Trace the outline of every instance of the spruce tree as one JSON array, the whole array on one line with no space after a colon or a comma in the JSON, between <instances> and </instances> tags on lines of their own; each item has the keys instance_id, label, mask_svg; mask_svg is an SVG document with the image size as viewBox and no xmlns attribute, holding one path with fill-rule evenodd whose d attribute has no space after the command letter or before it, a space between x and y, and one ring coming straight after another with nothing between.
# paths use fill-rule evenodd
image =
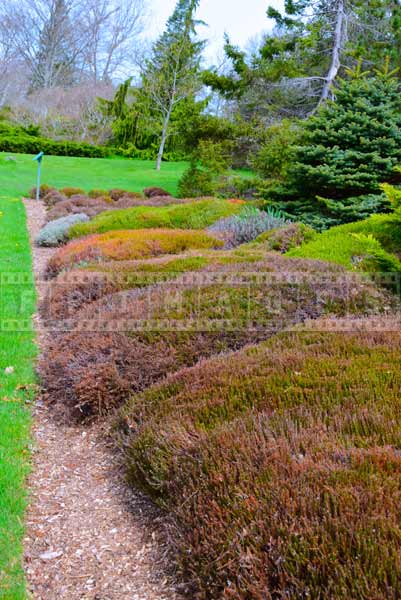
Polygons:
<instances>
[{"instance_id":1,"label":"spruce tree","mask_svg":"<svg viewBox=\"0 0 401 600\"><path fill-rule=\"evenodd\" d=\"M304 197L321 196L333 199L341 199L374 193L380 193L379 183L397 181L400 176L394 169L401 161L401 105L400 84L394 72L389 72L388 64L383 72L376 72L375 76L362 72L360 63L356 70L348 73L349 79L342 79L335 91L335 100L328 102L312 117L305 122L302 144L297 151L290 177L296 189Z\"/></svg>"}]
</instances>

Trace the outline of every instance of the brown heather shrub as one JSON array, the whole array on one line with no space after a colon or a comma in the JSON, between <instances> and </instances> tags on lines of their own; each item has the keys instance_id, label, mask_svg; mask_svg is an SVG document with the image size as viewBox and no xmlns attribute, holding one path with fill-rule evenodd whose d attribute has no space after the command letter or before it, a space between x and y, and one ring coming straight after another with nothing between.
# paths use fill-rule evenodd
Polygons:
<instances>
[{"instance_id":1,"label":"brown heather shrub","mask_svg":"<svg viewBox=\"0 0 401 600\"><path fill-rule=\"evenodd\" d=\"M266 600L306 598L340 600L384 600L401 598L401 395L401 373L400 369L401 333L295 333L278 335L268 342L246 348L232 355L214 358L169 376L164 382L129 400L119 419L118 437L125 454L129 480L155 498L175 518L178 565L185 579L193 584L193 600Z\"/></svg>"},{"instance_id":2,"label":"brown heather shrub","mask_svg":"<svg viewBox=\"0 0 401 600\"><path fill-rule=\"evenodd\" d=\"M48 210L57 205L67 200L67 197L56 190L51 190L43 197L43 201L45 205Z\"/></svg>"},{"instance_id":3,"label":"brown heather shrub","mask_svg":"<svg viewBox=\"0 0 401 600\"><path fill-rule=\"evenodd\" d=\"M86 194L85 190L81 188L75 187L66 187L59 190L63 195L69 198L73 196L82 196Z\"/></svg>"},{"instance_id":4,"label":"brown heather shrub","mask_svg":"<svg viewBox=\"0 0 401 600\"><path fill-rule=\"evenodd\" d=\"M107 191L107 195L111 197L113 201L117 201L125 197L131 198L133 200L139 199L143 198L142 194L138 192L126 191L127 190L117 189L113 189L108 192Z\"/></svg>"},{"instance_id":5,"label":"brown heather shrub","mask_svg":"<svg viewBox=\"0 0 401 600\"><path fill-rule=\"evenodd\" d=\"M126 208L130 208L136 205L136 200L125 197L115 203L108 197L98 197L94 198L84 195L75 195L68 199L63 196L52 209L48 211L46 218L47 222L72 214L83 213L90 217L93 217L103 212L113 210L117 210ZM46 202L46 196L44 200Z\"/></svg>"},{"instance_id":6,"label":"brown heather shrub","mask_svg":"<svg viewBox=\"0 0 401 600\"><path fill-rule=\"evenodd\" d=\"M304 260L293 261L273 254L266 261L259 263L243 263L238 274L238 264L212 265L209 272L185 274L173 282L112 294L84 307L68 324L69 332L55 335L42 359L40 368L44 387L49 397L56 399L78 418L92 418L105 413L122 402L125 397L102 393L99 401L99 390L102 386L100 364L113 362L121 382L132 392L140 391L169 373L194 364L201 358L239 348L249 343L266 339L282 329L326 313L343 314L375 311L384 297L369 284L353 278L334 265ZM86 387L77 386L83 378Z\"/></svg>"},{"instance_id":7,"label":"brown heather shrub","mask_svg":"<svg viewBox=\"0 0 401 600\"><path fill-rule=\"evenodd\" d=\"M156 196L158 197L162 196L166 196L171 197L170 193L163 189L164 188L156 187L148 187L143 190L143 194L148 198L151 198Z\"/></svg>"},{"instance_id":8,"label":"brown heather shrub","mask_svg":"<svg viewBox=\"0 0 401 600\"><path fill-rule=\"evenodd\" d=\"M48 193L52 192L56 192L57 190L51 186L47 184L41 184L39 190L39 195L40 199L43 199ZM31 189L29 193L29 197L33 199L37 199L36 198L37 189L36 186Z\"/></svg>"},{"instance_id":9,"label":"brown heather shrub","mask_svg":"<svg viewBox=\"0 0 401 600\"><path fill-rule=\"evenodd\" d=\"M217 248L222 246L221 242L201 231L193 230L147 229L145 230L120 230L112 231L102 234L95 234L74 240L56 252L49 261L47 267L47 276L53 277L62 271L83 263L99 262L113 260L131 260L152 257L165 254L178 254L190 249Z\"/></svg>"}]
</instances>

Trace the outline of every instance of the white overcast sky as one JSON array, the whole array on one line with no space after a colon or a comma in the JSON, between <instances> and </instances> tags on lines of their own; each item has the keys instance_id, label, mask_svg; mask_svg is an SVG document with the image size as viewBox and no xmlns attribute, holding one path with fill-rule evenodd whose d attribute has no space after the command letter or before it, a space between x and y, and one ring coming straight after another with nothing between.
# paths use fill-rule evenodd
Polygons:
<instances>
[{"instance_id":1,"label":"white overcast sky","mask_svg":"<svg viewBox=\"0 0 401 600\"><path fill-rule=\"evenodd\" d=\"M229 35L232 43L244 47L249 39L262 32L270 30L272 25L265 14L269 5L282 9L285 0L201 0L197 18L206 22L210 27L199 27L199 33L202 38L209 40L207 55L211 62L215 58L223 44L223 36L226 31ZM150 37L154 37L162 32L167 19L173 11L177 0L149 0L151 13L150 20Z\"/></svg>"}]
</instances>

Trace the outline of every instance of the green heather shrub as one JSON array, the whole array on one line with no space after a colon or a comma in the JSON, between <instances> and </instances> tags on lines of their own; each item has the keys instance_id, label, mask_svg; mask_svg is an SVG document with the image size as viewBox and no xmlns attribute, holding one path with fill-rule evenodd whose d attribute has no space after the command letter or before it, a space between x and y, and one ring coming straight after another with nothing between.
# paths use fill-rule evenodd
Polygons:
<instances>
[{"instance_id":1,"label":"green heather shrub","mask_svg":"<svg viewBox=\"0 0 401 600\"><path fill-rule=\"evenodd\" d=\"M110 197L110 195L108 191L106 190L97 189L93 189L88 192L88 196L91 198L96 198L94 199L101 197Z\"/></svg>"},{"instance_id":2,"label":"green heather shrub","mask_svg":"<svg viewBox=\"0 0 401 600\"><path fill-rule=\"evenodd\" d=\"M288 256L325 260L343 265L347 267L362 270L401 272L401 263L394 254L401 254L401 216L399 212L387 215L373 215L368 219L359 222L347 224L335 227L317 235L313 240L304 244L298 248L289 251Z\"/></svg>"},{"instance_id":3,"label":"green heather shrub","mask_svg":"<svg viewBox=\"0 0 401 600\"><path fill-rule=\"evenodd\" d=\"M227 247L234 247L251 241L258 237L261 233L278 228L286 224L287 220L277 211L271 210L267 211L263 211L251 206L247 206L237 215L222 218L208 228L210 232L224 240Z\"/></svg>"},{"instance_id":4,"label":"green heather shrub","mask_svg":"<svg viewBox=\"0 0 401 600\"><path fill-rule=\"evenodd\" d=\"M251 245L262 245L265 250L273 250L281 253L285 253L292 249L312 240L317 236L316 231L312 228L302 223L291 223L264 233L263 233L257 237Z\"/></svg>"},{"instance_id":5,"label":"green heather shrub","mask_svg":"<svg viewBox=\"0 0 401 600\"><path fill-rule=\"evenodd\" d=\"M43 227L35 239L35 243L39 246L44 246L53 247L58 246L68 241L68 233L70 228L75 224L89 221L89 217L85 214L79 213L60 218L52 221Z\"/></svg>"},{"instance_id":6,"label":"green heather shrub","mask_svg":"<svg viewBox=\"0 0 401 600\"><path fill-rule=\"evenodd\" d=\"M130 398L117 423L117 437L124 452L129 482L152 496L175 520L179 572L192 587L192 598L237 600L276 599L385 600L401 597L401 459L399 449L401 441L401 372L399 366L401 336L397 330L386 333L289 333L229 355L214 357L171 375L158 385Z\"/></svg>"},{"instance_id":7,"label":"green heather shrub","mask_svg":"<svg viewBox=\"0 0 401 600\"><path fill-rule=\"evenodd\" d=\"M75 226L70 232L70 238L78 237L92 233L103 233L116 230L159 228L202 229L213 223L220 218L238 213L243 207L242 203L213 199L197 200L193 203L170 205L160 207L138 206L130 209L104 212L96 217L89 223Z\"/></svg>"},{"instance_id":8,"label":"green heather shrub","mask_svg":"<svg viewBox=\"0 0 401 600\"><path fill-rule=\"evenodd\" d=\"M79 195L85 195L85 191L81 188L73 187L66 187L61 189L60 188L59 192L68 198L71 198L72 196Z\"/></svg>"}]
</instances>

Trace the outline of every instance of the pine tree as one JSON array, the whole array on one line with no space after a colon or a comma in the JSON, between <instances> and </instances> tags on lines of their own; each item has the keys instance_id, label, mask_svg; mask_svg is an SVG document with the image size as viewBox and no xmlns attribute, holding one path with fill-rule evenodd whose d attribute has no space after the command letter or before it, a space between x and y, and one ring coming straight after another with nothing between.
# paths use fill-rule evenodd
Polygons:
<instances>
[{"instance_id":1,"label":"pine tree","mask_svg":"<svg viewBox=\"0 0 401 600\"><path fill-rule=\"evenodd\" d=\"M155 124L160 132L159 148L157 162L157 169L160 170L166 143L168 138L171 134L170 127L174 110L187 99L193 99L200 88L201 84L199 75L201 54L205 43L196 39L196 22L194 16L200 0L178 0L175 10L167 22L166 30L156 42L153 48L151 57L146 63L142 81L142 95L144 105L148 105L148 113L153 117Z\"/></svg>"}]
</instances>

